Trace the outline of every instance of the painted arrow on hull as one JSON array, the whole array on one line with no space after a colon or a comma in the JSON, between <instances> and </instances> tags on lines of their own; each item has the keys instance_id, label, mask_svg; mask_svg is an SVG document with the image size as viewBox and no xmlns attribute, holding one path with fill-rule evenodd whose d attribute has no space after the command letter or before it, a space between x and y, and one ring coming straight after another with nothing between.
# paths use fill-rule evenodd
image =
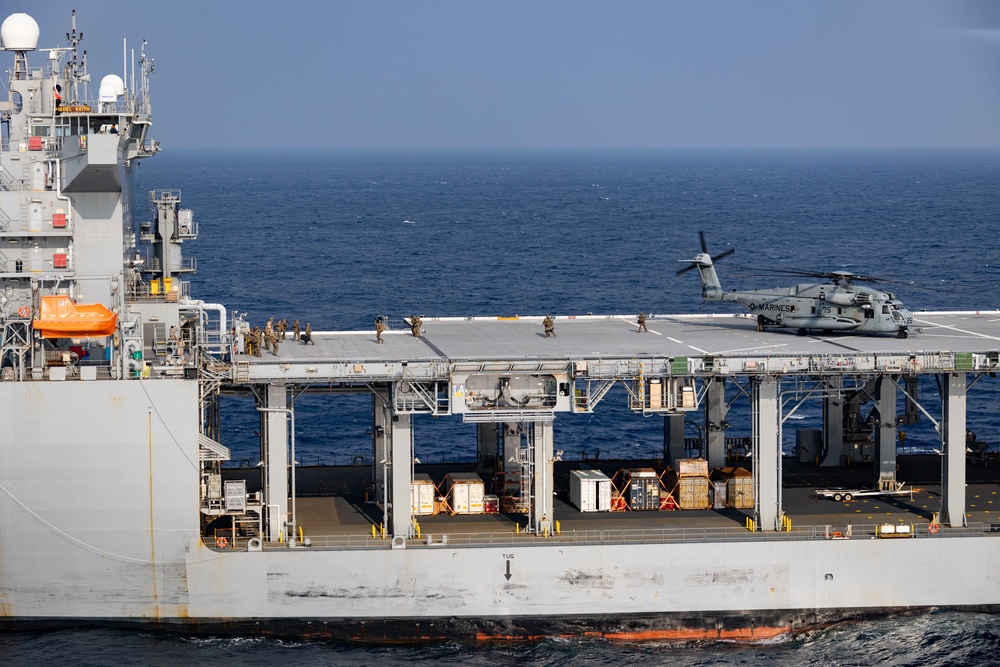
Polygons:
<instances>
[{"instance_id":1,"label":"painted arrow on hull","mask_svg":"<svg viewBox=\"0 0 1000 667\"><path fill-rule=\"evenodd\" d=\"M510 568L511 562L510 560L506 560L506 566L505 579L509 581L511 577L511 572Z\"/></svg>"}]
</instances>

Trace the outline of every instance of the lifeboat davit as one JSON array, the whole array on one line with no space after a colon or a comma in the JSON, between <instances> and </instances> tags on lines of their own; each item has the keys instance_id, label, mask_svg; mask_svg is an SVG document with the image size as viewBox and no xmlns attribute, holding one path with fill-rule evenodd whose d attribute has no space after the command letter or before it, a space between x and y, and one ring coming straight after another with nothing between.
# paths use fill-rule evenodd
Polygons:
<instances>
[{"instance_id":1,"label":"lifeboat davit","mask_svg":"<svg viewBox=\"0 0 1000 667\"><path fill-rule=\"evenodd\" d=\"M68 297L55 295L41 297L39 318L32 321L33 328L44 338L68 338L90 336L107 336L114 334L117 323L117 315L102 304L97 303L87 304L78 304Z\"/></svg>"}]
</instances>

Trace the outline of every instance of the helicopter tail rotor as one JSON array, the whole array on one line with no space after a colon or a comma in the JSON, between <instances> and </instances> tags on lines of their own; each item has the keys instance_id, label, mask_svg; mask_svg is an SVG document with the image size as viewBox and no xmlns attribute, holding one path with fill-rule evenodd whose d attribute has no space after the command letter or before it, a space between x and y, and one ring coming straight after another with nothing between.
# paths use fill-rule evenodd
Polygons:
<instances>
[{"instance_id":1,"label":"helicopter tail rotor","mask_svg":"<svg viewBox=\"0 0 1000 667\"><path fill-rule=\"evenodd\" d=\"M680 275L700 266L710 266L722 259L731 255L736 252L736 248L730 248L715 256L710 256L704 232L699 230L699 240L702 253L692 260L678 260L684 262L690 262L690 265L677 271L676 274Z\"/></svg>"},{"instance_id":2,"label":"helicopter tail rotor","mask_svg":"<svg viewBox=\"0 0 1000 667\"><path fill-rule=\"evenodd\" d=\"M678 275L697 268L702 287L702 297L707 301L720 301L726 299L713 263L734 253L736 248L730 248L713 257L709 254L704 232L699 232L699 239L702 252L691 260L680 260L691 264L677 271Z\"/></svg>"}]
</instances>

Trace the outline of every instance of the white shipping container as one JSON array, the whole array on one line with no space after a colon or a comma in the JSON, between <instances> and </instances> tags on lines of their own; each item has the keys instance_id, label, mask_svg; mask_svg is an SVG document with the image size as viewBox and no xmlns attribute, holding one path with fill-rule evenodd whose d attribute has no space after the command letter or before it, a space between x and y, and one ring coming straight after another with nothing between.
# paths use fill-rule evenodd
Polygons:
<instances>
[{"instance_id":1,"label":"white shipping container","mask_svg":"<svg viewBox=\"0 0 1000 667\"><path fill-rule=\"evenodd\" d=\"M611 487L610 480L604 473L594 470L573 470L570 476L570 502L582 512L599 512L610 511L611 505Z\"/></svg>"},{"instance_id":2,"label":"white shipping container","mask_svg":"<svg viewBox=\"0 0 1000 667\"><path fill-rule=\"evenodd\" d=\"M449 473L446 478L448 489L448 501L454 514L482 514L484 510L484 500L485 490L483 481L479 476L473 473Z\"/></svg>"},{"instance_id":3,"label":"white shipping container","mask_svg":"<svg viewBox=\"0 0 1000 667\"><path fill-rule=\"evenodd\" d=\"M415 475L411 485L411 492L412 512L416 515L430 515L434 514L434 509L435 487L429 475L421 473Z\"/></svg>"}]
</instances>

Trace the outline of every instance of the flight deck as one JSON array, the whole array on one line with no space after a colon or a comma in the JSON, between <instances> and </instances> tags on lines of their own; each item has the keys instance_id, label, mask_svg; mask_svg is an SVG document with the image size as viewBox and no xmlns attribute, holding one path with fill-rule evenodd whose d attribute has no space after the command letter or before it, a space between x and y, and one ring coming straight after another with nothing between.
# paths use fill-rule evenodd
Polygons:
<instances>
[{"instance_id":1,"label":"flight deck","mask_svg":"<svg viewBox=\"0 0 1000 667\"><path fill-rule=\"evenodd\" d=\"M786 361L804 358L835 359L834 366L866 369L866 363L876 370L875 356L887 363L910 360L910 355L933 358L957 352L987 354L1000 350L1000 311L973 311L965 312L923 312L914 315L914 333L907 338L831 332L801 336L786 328L758 331L755 317L742 314L700 315L657 315L646 320L649 332L638 333L635 316L556 316L554 337L545 338L541 317L424 318L423 335L416 337L406 328L383 332L384 345L376 345L375 330L313 333L314 345L303 345L288 338L279 345L277 356L263 350L261 356L235 355L235 361L251 366L247 380L262 381L295 378L351 379L363 374L392 376L401 371L399 365L432 366L442 362L555 362L650 359L711 358L714 364L729 358L740 362L723 367L730 373L765 370L789 373L802 368ZM309 366L329 364L308 372L297 366ZM779 367L767 360L787 360ZM922 362L921 369L939 368Z\"/></svg>"},{"instance_id":2,"label":"flight deck","mask_svg":"<svg viewBox=\"0 0 1000 667\"><path fill-rule=\"evenodd\" d=\"M805 401L821 401L824 415L820 443L799 458L817 468L839 468L859 459L874 464L867 487L889 488L897 484L899 431L921 419L930 419L941 433L942 458L934 516L951 529L967 526L966 459L966 394L985 376L994 376L1000 361L1000 311L917 312L906 336L829 332L802 335L794 330L760 327L755 316L743 314L658 315L645 318L648 331L640 332L636 315L557 315L547 337L542 317L424 318L415 332L401 318L378 336L375 330L312 333L308 345L288 335L276 348L246 355L247 321L235 321L232 362L220 380L223 391L253 393L262 417L262 464L266 470L282 470L294 454L294 397L304 392L355 393L372 395L372 448L364 471L370 481L369 496L383 514L381 523L393 538L412 539L418 530L410 502L393 502L393 498L410 498L418 464L414 456L412 418L417 415L454 416L477 425L477 472L489 478L499 475L503 507L525 516L524 529L533 535L554 531L556 472L562 454L553 422L557 414L593 413L614 385L625 386L629 410L638 415L664 417L664 468L689 454L685 423L700 420L701 452L710 470L725 467L732 452L727 440L728 414L736 398L747 397L753 429L745 450L754 485L753 525L764 531L781 530L792 515L783 505L782 435L785 419ZM266 498L295 497L293 478L265 473ZM937 376L941 414L931 414L918 390L919 378ZM273 518L269 540L281 539L282 524ZM874 407L862 423L860 407L870 401ZM270 511L281 517L289 510L280 503Z\"/></svg>"}]
</instances>

